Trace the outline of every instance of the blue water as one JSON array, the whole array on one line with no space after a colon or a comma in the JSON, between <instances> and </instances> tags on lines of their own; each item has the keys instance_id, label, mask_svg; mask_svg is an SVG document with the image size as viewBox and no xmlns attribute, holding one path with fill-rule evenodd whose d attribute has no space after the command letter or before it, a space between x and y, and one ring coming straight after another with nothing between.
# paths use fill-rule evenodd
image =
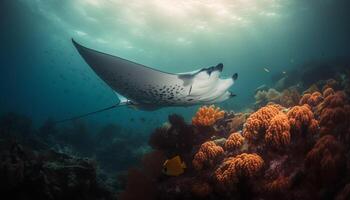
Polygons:
<instances>
[{"instance_id":1,"label":"blue water","mask_svg":"<svg viewBox=\"0 0 350 200\"><path fill-rule=\"evenodd\" d=\"M239 77L236 83L231 89L238 96L226 102L230 109L241 110L254 102L253 94L256 87L271 83L271 76L301 66L304 62L349 55L350 49L348 14L349 7L347 1L332 1L328 0L318 1L289 0L235 1L224 0L218 1L168 1L152 0L146 1L96 0L78 1L62 0L2 0L0 4L1 29L0 36L0 87L1 91L0 106L1 113L10 111L28 115L37 126L50 117L58 120L105 107L113 104L118 101L111 89L101 80L94 73L78 54L71 42L71 37L89 47L165 71L174 72L192 71L201 68L223 63L224 69L223 74L227 76L238 73ZM99 126L110 122L119 124L127 129L146 134L166 120L168 114L175 112L184 115L188 121L199 106L187 108L167 108L151 112L140 111L127 108L119 108L86 118L91 126ZM266 72L263 68L268 68L270 72Z\"/></svg>"}]
</instances>

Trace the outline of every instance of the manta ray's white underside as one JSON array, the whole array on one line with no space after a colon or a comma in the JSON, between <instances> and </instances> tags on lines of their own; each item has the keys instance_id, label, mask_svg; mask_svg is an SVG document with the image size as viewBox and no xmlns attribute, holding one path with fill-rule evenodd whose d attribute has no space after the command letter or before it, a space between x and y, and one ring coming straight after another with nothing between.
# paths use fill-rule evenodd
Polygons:
<instances>
[{"instance_id":1,"label":"manta ray's white underside","mask_svg":"<svg viewBox=\"0 0 350 200\"><path fill-rule=\"evenodd\" d=\"M118 95L122 103L133 105L142 109L153 109L170 106L187 106L199 104L211 104L224 101L235 95L228 91L233 84L237 77L236 73L232 77L225 79L220 78L220 74L223 68L222 63L214 67L204 68L196 71L185 73L167 73L154 69L114 56L103 53L85 47L72 40L75 46L81 55L98 76L106 82Z\"/></svg>"}]
</instances>

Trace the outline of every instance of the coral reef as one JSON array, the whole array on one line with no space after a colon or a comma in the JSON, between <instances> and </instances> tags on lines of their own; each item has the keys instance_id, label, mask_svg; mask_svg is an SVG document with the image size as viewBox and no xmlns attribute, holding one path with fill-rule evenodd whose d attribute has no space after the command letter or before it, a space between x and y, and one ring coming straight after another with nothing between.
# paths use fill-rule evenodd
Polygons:
<instances>
[{"instance_id":1,"label":"coral reef","mask_svg":"<svg viewBox=\"0 0 350 200\"><path fill-rule=\"evenodd\" d=\"M302 105L307 104L312 107L318 106L323 100L323 96L320 92L316 91L310 94L311 93L305 93L302 97L299 102L299 105Z\"/></svg>"},{"instance_id":2,"label":"coral reef","mask_svg":"<svg viewBox=\"0 0 350 200\"><path fill-rule=\"evenodd\" d=\"M335 137L331 135L326 135L319 139L311 151L308 152L306 156L305 164L310 176L312 176L313 180L317 183L333 183L341 177L344 172L345 168L345 159L344 150L341 144L337 141Z\"/></svg>"},{"instance_id":3,"label":"coral reef","mask_svg":"<svg viewBox=\"0 0 350 200\"><path fill-rule=\"evenodd\" d=\"M228 159L222 163L220 167L215 171L214 175L215 179L219 186L220 187L224 190L226 189L228 190L232 190L234 186L238 183L238 178L235 163L233 159L233 158L229 159Z\"/></svg>"},{"instance_id":4,"label":"coral reef","mask_svg":"<svg viewBox=\"0 0 350 200\"><path fill-rule=\"evenodd\" d=\"M309 99L310 99L311 95L310 93L305 93L307 94L304 94L301 98L299 102L299 105L302 105L307 104Z\"/></svg>"},{"instance_id":5,"label":"coral reef","mask_svg":"<svg viewBox=\"0 0 350 200\"><path fill-rule=\"evenodd\" d=\"M266 131L265 138L265 142L274 148L278 149L282 149L286 147L286 146L290 144L291 137L290 132L290 126L289 121L286 114L285 114L281 112L280 113L272 118Z\"/></svg>"},{"instance_id":6,"label":"coral reef","mask_svg":"<svg viewBox=\"0 0 350 200\"><path fill-rule=\"evenodd\" d=\"M300 79L304 82L290 82L286 88L280 84L279 91L265 86L258 89L255 96L257 102L249 108L237 113L227 110L223 111L212 108L210 112L224 112L220 119L215 119L212 114L208 114L209 107L202 107L193 118L191 151L180 151L183 147L176 149L170 141L178 142L171 136L162 138L153 148L169 155L175 155L167 152L179 152L179 156L185 161L187 167L182 175L175 177L168 177L157 174L153 175L152 182L148 185L156 184L156 199L168 199L172 200L193 199L286 199L290 200L297 199L348 199L349 194L350 166L349 156L350 152L350 108L347 90L350 91L349 79L346 75L333 72L333 78L324 72L325 81L316 79L310 82L305 75ZM172 125L168 125L157 131L167 136ZM182 130L178 129L175 134L181 134ZM168 151L175 148L177 151ZM297 70L294 75L298 75Z\"/></svg>"},{"instance_id":7,"label":"coral reef","mask_svg":"<svg viewBox=\"0 0 350 200\"><path fill-rule=\"evenodd\" d=\"M244 125L243 130L243 136L250 141L258 140L259 139L265 135L261 133L264 133L267 129L272 118L281 112L278 106L274 105L268 105L260 109L251 115L249 117Z\"/></svg>"},{"instance_id":8,"label":"coral reef","mask_svg":"<svg viewBox=\"0 0 350 200\"><path fill-rule=\"evenodd\" d=\"M346 94L341 91L337 91L339 92L329 94L324 100L318 107L318 111L321 130L321 134L323 135L332 132L336 131L337 132L346 132L348 126L349 128L350 124L349 117L350 109L350 105L348 104L348 100Z\"/></svg>"},{"instance_id":9,"label":"coral reef","mask_svg":"<svg viewBox=\"0 0 350 200\"><path fill-rule=\"evenodd\" d=\"M192 126L185 123L184 119L180 116L175 114L171 114L168 119L170 124L166 124L161 127L156 129L151 135L149 140L149 144L152 148L164 151L167 155L169 154L173 154L191 151L194 144L196 143L194 135L195 134Z\"/></svg>"},{"instance_id":10,"label":"coral reef","mask_svg":"<svg viewBox=\"0 0 350 200\"><path fill-rule=\"evenodd\" d=\"M300 106L296 106L290 109L287 114L290 123L291 129L292 134L302 136L300 135L305 135L306 133L311 134L315 134L317 131L318 127L318 123L316 119L315 120L314 115L309 106L304 104L305 105Z\"/></svg>"},{"instance_id":11,"label":"coral reef","mask_svg":"<svg viewBox=\"0 0 350 200\"><path fill-rule=\"evenodd\" d=\"M237 172L240 177L242 176L247 177L252 177L256 175L261 169L263 166L264 162L262 158L259 155L255 154L248 154L244 153L234 157L234 159L235 167Z\"/></svg>"},{"instance_id":12,"label":"coral reef","mask_svg":"<svg viewBox=\"0 0 350 200\"><path fill-rule=\"evenodd\" d=\"M333 90L334 89L329 87L324 89L322 94L323 96L323 98L327 98L328 96L336 94L335 93L335 91Z\"/></svg>"},{"instance_id":13,"label":"coral reef","mask_svg":"<svg viewBox=\"0 0 350 200\"><path fill-rule=\"evenodd\" d=\"M300 96L299 92L298 91L295 87L291 87L286 89L285 89L281 92L278 91L272 88L271 88L266 91L267 90L263 90L257 91L257 92L254 97L255 99L255 106L259 107L264 106L269 103L274 103L279 104L284 107L290 107L295 105L299 102Z\"/></svg>"},{"instance_id":14,"label":"coral reef","mask_svg":"<svg viewBox=\"0 0 350 200\"><path fill-rule=\"evenodd\" d=\"M219 108L213 105L209 106L201 106L195 115L192 119L192 124L196 126L210 126L214 124L217 120L223 117L224 117L225 112Z\"/></svg>"},{"instance_id":15,"label":"coral reef","mask_svg":"<svg viewBox=\"0 0 350 200\"><path fill-rule=\"evenodd\" d=\"M224 110L214 106L202 106L194 116L190 125L182 116L175 114L169 115L168 122L153 131L151 135L135 133L116 124L109 124L96 133L83 120L59 127L51 120L47 120L39 130L32 126L31 119L11 113L0 117L0 186L5 195L11 195L16 199L117 199L161 199L173 200L196 199L238 199L349 199L350 161L350 130L349 79L346 74L336 72L333 77L327 75L325 80L309 82L303 77L303 82L290 82L287 89L281 83L278 90L262 86L256 93L256 103L248 108L244 107L239 113L234 112L232 104L227 103ZM164 161L172 158L178 155L186 166L179 176L169 176L164 173ZM86 155L90 158L80 158ZM134 166L128 171L128 166Z\"/></svg>"},{"instance_id":16,"label":"coral reef","mask_svg":"<svg viewBox=\"0 0 350 200\"><path fill-rule=\"evenodd\" d=\"M239 148L243 145L244 141L244 138L240 133L236 132L234 133L232 133L227 139L224 145L225 150L229 151L230 150L235 150Z\"/></svg>"},{"instance_id":17,"label":"coral reef","mask_svg":"<svg viewBox=\"0 0 350 200\"><path fill-rule=\"evenodd\" d=\"M1 143L2 150L0 152L1 163L0 164L0 184L2 195L16 199L114 199L113 193L104 187L98 179L96 173L96 168L95 163L91 160L73 157L50 150L40 151L35 151L26 146L25 147L17 143Z\"/></svg>"},{"instance_id":18,"label":"coral reef","mask_svg":"<svg viewBox=\"0 0 350 200\"><path fill-rule=\"evenodd\" d=\"M212 167L219 158L223 155L224 151L222 147L217 145L213 142L212 141L208 141L208 142L203 143L197 153L196 153L192 162L193 166L196 170L202 170L204 167L209 166L207 167Z\"/></svg>"},{"instance_id":19,"label":"coral reef","mask_svg":"<svg viewBox=\"0 0 350 200\"><path fill-rule=\"evenodd\" d=\"M215 171L214 176L216 181L219 185L221 187L226 189L230 189L232 185L234 185L238 182L240 178L250 178L256 175L262 169L264 162L262 158L256 154L248 154L244 153L235 157L231 157L224 161L219 168Z\"/></svg>"},{"instance_id":20,"label":"coral reef","mask_svg":"<svg viewBox=\"0 0 350 200\"><path fill-rule=\"evenodd\" d=\"M130 131L127 132L119 126L109 124L101 128L101 132L93 133L91 127L82 121L78 121L58 126L54 123L52 119L47 120L41 127L37 128L32 125L30 118L12 113L7 113L0 117L0 175L1 179L0 183L3 194L10 195L15 199L69 199L73 198L80 199L116 199L116 191L122 189L124 184L122 180L118 180L116 174L120 174L131 165L135 165L141 158L145 151L147 151L144 135L136 134ZM151 161L155 159L153 153Z\"/></svg>"},{"instance_id":21,"label":"coral reef","mask_svg":"<svg viewBox=\"0 0 350 200\"><path fill-rule=\"evenodd\" d=\"M281 94L277 103L284 107L291 107L297 105L300 100L300 95L298 91L295 87L290 87L290 88L283 90Z\"/></svg>"},{"instance_id":22,"label":"coral reef","mask_svg":"<svg viewBox=\"0 0 350 200\"><path fill-rule=\"evenodd\" d=\"M281 94L276 90L272 88L271 88L266 91L265 90L259 91L258 90L254 97L255 99L255 104L259 106L261 106L265 105L270 102L274 102L277 101Z\"/></svg>"}]
</instances>

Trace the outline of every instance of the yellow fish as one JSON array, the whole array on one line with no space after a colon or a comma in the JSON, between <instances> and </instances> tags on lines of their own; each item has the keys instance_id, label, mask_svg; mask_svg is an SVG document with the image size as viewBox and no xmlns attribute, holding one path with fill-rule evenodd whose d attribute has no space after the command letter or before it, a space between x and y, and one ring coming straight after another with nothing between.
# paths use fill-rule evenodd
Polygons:
<instances>
[{"instance_id":1,"label":"yellow fish","mask_svg":"<svg viewBox=\"0 0 350 200\"><path fill-rule=\"evenodd\" d=\"M184 170L186 167L185 163L181 161L181 160L180 156L176 156L172 158L165 161L163 165L163 169L162 172L167 175L170 176L178 176L184 173Z\"/></svg>"}]
</instances>

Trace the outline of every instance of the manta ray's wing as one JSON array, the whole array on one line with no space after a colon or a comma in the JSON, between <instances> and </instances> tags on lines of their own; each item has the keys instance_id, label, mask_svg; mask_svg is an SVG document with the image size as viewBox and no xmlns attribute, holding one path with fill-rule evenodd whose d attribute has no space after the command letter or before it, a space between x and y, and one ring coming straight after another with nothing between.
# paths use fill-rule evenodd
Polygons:
<instances>
[{"instance_id":1,"label":"manta ray's wing","mask_svg":"<svg viewBox=\"0 0 350 200\"><path fill-rule=\"evenodd\" d=\"M111 88L137 105L144 105L149 107L176 106L183 106L197 104L213 103L225 100L233 95L226 90L233 84L234 79L218 79L223 67L222 63L214 67L205 68L193 72L177 74L164 72L157 70L114 56L103 53L85 47L72 40L75 46L84 59L100 78L104 80Z\"/></svg>"}]
</instances>

